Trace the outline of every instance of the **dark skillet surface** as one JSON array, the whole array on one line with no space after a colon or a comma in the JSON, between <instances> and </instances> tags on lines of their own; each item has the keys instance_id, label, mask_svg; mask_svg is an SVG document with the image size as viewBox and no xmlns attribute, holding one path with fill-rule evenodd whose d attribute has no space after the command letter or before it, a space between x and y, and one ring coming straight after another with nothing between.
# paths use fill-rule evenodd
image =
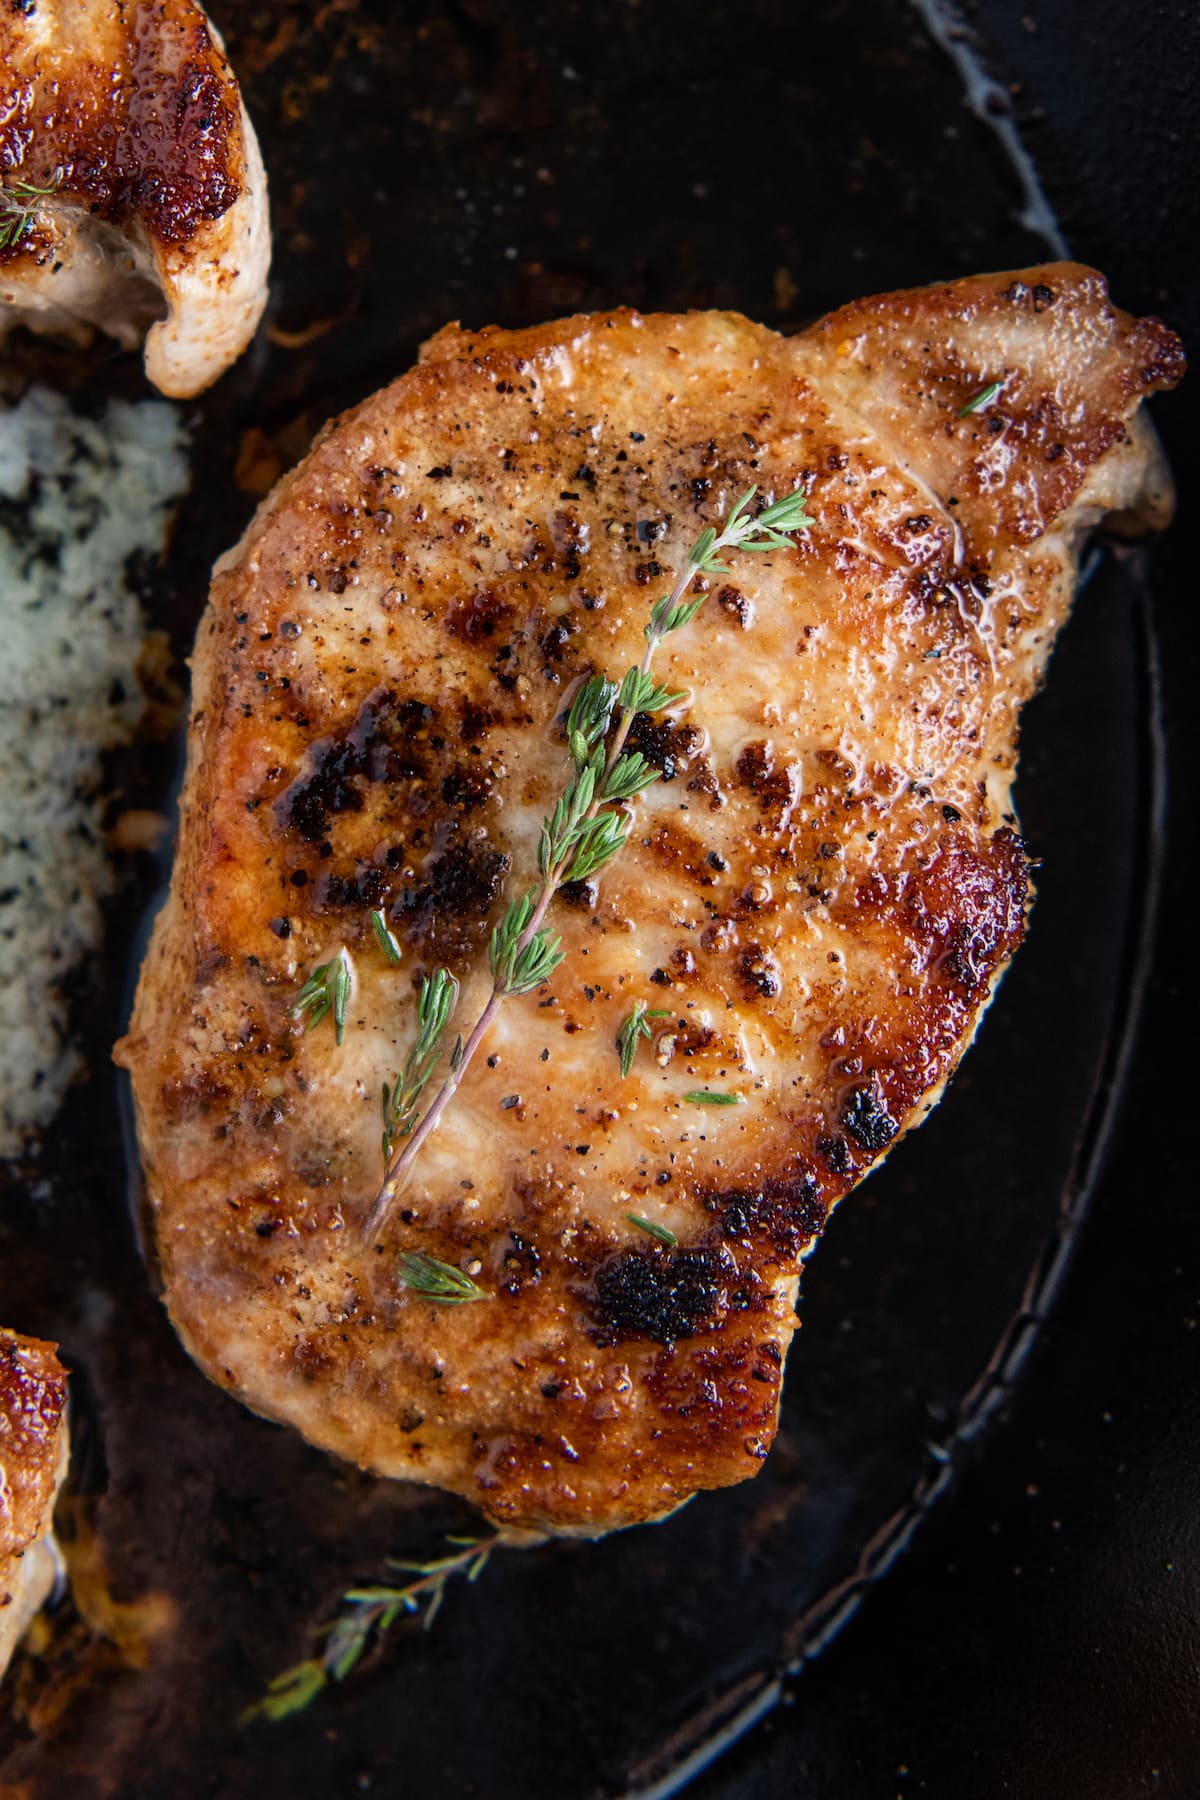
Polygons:
<instances>
[{"instance_id":1,"label":"dark skillet surface","mask_svg":"<svg viewBox=\"0 0 1200 1800\"><path fill-rule=\"evenodd\" d=\"M458 1503L349 1472L237 1408L190 1368L152 1296L128 1219L119 1129L102 1050L122 1019L138 915L158 873L147 866L113 913L109 984L94 970L79 996L96 1051L94 1081L77 1094L37 1174L49 1191L11 1182L0 1219L0 1317L61 1340L77 1372L75 1493L67 1528L93 1519L117 1597L165 1591L178 1621L140 1674L89 1648L64 1611L57 1667L27 1666L15 1688L19 1716L0 1726L0 1781L30 1780L35 1796L447 1794L557 1800L620 1792L673 1770L828 1627L943 1483L944 1449L990 1411L1006 1355L1026 1348L1049 1257L1087 1198L1092 1153L1111 1109L1106 1081L1136 987L1129 958L1144 919L1151 739L1139 564L1105 565L1086 593L1028 721L1019 797L1032 850L1046 859L1031 937L945 1106L838 1215L808 1272L779 1443L758 1482L697 1501L673 1522L592 1546L559 1546L497 1561L476 1589L451 1593L433 1634L399 1627L383 1657L299 1721L238 1734L233 1717L279 1667L305 1653L344 1586L472 1521ZM195 490L180 515L170 566L149 578L148 604L186 648L203 601L207 565L241 530L255 489L303 450L312 429L410 363L421 338L449 317L512 324L626 300L650 309L727 304L785 329L856 293L1040 258L1044 247L1011 219L1017 187L987 131L962 110L958 80L903 4L745 7L420 5L347 4L297 10L277 4L215 7L260 131L275 197L274 335L195 408ZM877 1726L846 1662L869 1623L861 1620L797 1686L802 1718L843 1719L813 1756L781 1735L769 1778L756 1739L728 1770L729 1792L891 1793L904 1734ZM908 1563L889 1578L874 1609L907 1582L907 1610L877 1655L894 1669L928 1603ZM120 773L140 799L167 793L174 754L150 745ZM73 1667L90 1672L40 1744L23 1723L30 1705L66 1696ZM137 389L127 358L91 372L96 391ZM984 1531L970 1485L950 1510L967 1535ZM1028 1480L1025 1462L992 1448L1002 1490ZM910 1684L906 1718L927 1716L935 1696ZM1156 304L1155 294L1116 286L1123 304Z\"/></svg>"},{"instance_id":2,"label":"dark skillet surface","mask_svg":"<svg viewBox=\"0 0 1200 1800\"><path fill-rule=\"evenodd\" d=\"M1162 729L1168 768L1161 903L1132 1068L1108 1160L1069 1281L1002 1427L902 1564L820 1663L806 1670L791 1708L779 1712L690 1791L704 1800L1135 1800L1193 1800L1200 1791L1200 1229L1189 1103L1195 1080L1196 821L1200 800L1193 519L1200 485L1200 393L1193 377L1156 412L1180 483L1180 523L1155 555L1151 606L1160 649ZM1168 316L1194 351L1200 334L1196 95L1200 72L1200 12L1172 4L1088 4L989 4L977 9L999 72L1022 85L1017 108L1025 139L1076 252L1106 269L1125 306Z\"/></svg>"}]
</instances>

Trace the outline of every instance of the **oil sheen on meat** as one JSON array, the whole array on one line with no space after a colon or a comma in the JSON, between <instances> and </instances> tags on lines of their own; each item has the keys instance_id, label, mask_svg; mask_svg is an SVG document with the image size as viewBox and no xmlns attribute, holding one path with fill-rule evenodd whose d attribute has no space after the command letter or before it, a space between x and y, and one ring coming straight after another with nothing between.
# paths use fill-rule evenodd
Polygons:
<instances>
[{"instance_id":1,"label":"oil sheen on meat","mask_svg":"<svg viewBox=\"0 0 1200 1800\"><path fill-rule=\"evenodd\" d=\"M359 1465L465 1494L497 1522L588 1534L664 1515L694 1492L753 1476L774 1436L800 1263L838 1202L936 1102L1024 932L1031 889L1011 796L1017 721L1070 605L1081 538L1108 515L1126 532L1167 522L1170 484L1139 403L1183 372L1179 342L1159 323L1120 314L1093 270L1065 263L856 302L790 340L728 313L589 315L523 331L445 329L411 372L328 428L219 567L196 650L189 758L175 871L119 1057L132 1072L149 1197L168 1307L187 1348L211 1377L252 1407ZM533 884L538 827L568 776L562 717L579 677L636 663L648 614L695 540L752 483L769 498L806 486L816 525L788 551L737 558L693 625L665 643L655 673L691 699L632 734L663 779L636 802L629 846L594 884L565 891L550 915L568 957L544 989L505 1005L445 1122L426 1146L381 1243L365 1251L357 1231L382 1179L380 1093L412 1044L417 978L443 962L461 979L464 1030L488 993L486 939L506 900ZM297 987L344 944L357 971L344 1044L294 1018ZM402 1285L403 1253L425 1252L470 1273L487 1299L448 1307ZM635 1000L665 1014L623 1080L615 1040ZM370 911L382 908L403 950L394 968L376 945ZM688 1101L698 1089L741 1096L724 1108ZM672 1248L629 1221L631 1212L672 1232Z\"/></svg>"}]
</instances>

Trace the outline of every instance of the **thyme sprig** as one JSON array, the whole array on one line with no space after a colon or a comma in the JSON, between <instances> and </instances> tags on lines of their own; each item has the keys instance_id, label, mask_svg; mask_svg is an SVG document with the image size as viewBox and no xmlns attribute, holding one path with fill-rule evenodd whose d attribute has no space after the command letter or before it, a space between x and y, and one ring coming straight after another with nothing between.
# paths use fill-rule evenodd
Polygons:
<instances>
[{"instance_id":1,"label":"thyme sprig","mask_svg":"<svg viewBox=\"0 0 1200 1800\"><path fill-rule=\"evenodd\" d=\"M457 1003L460 986L445 968L438 967L431 976L422 978L418 1001L418 1036L393 1083L382 1083L382 1147L385 1164L391 1160L398 1141L411 1133L417 1121L420 1097L435 1069L441 1053L441 1041ZM457 1040L454 1057L462 1054L462 1037Z\"/></svg>"},{"instance_id":2,"label":"thyme sprig","mask_svg":"<svg viewBox=\"0 0 1200 1800\"><path fill-rule=\"evenodd\" d=\"M670 1017L668 1009L654 1009L648 1010L644 1001L637 999L618 1031L616 1040L620 1058L620 1071L623 1078L630 1074L640 1041L652 1039L653 1032L649 1021Z\"/></svg>"},{"instance_id":3,"label":"thyme sprig","mask_svg":"<svg viewBox=\"0 0 1200 1800\"><path fill-rule=\"evenodd\" d=\"M306 1030L315 1029L332 1012L334 1018L336 1042L340 1047L344 1038L348 1005L352 989L353 966L348 950L343 945L329 962L316 966L299 991L292 1012L294 1018L304 1020Z\"/></svg>"},{"instance_id":4,"label":"thyme sprig","mask_svg":"<svg viewBox=\"0 0 1200 1800\"><path fill-rule=\"evenodd\" d=\"M0 249L6 249L19 243L30 231L41 200L56 191L63 178L63 170L58 168L47 185L42 186L11 176L6 184L0 186Z\"/></svg>"},{"instance_id":5,"label":"thyme sprig","mask_svg":"<svg viewBox=\"0 0 1200 1800\"><path fill-rule=\"evenodd\" d=\"M389 1566L414 1578L401 1586L382 1585L351 1588L342 1596L346 1610L321 1629L325 1642L320 1654L285 1669L270 1682L263 1697L244 1711L239 1722L244 1726L260 1718L277 1722L307 1707L325 1686L347 1679L372 1641L381 1638L401 1617L418 1615L424 1607L422 1625L429 1630L441 1607L449 1581L463 1575L470 1584L478 1580L495 1549L530 1541L528 1536L499 1532L488 1538L448 1537L453 1553L425 1562L390 1561Z\"/></svg>"},{"instance_id":6,"label":"thyme sprig","mask_svg":"<svg viewBox=\"0 0 1200 1800\"><path fill-rule=\"evenodd\" d=\"M723 550L767 551L790 548L792 535L814 523L805 510L806 492L802 487L754 515L750 509L758 489L753 486L740 497L720 528L708 527L693 544L670 592L654 604L644 634L646 646L640 665L627 671L619 685L602 675L592 675L579 688L568 714L566 736L574 773L540 830L538 852L539 884L511 903L490 939L491 994L434 1099L404 1145L387 1163L383 1182L363 1226L367 1240L377 1237L418 1154L453 1098L498 1009L506 999L528 993L551 977L564 958L561 940L542 924L551 902L562 886L595 875L623 848L631 825L625 805L660 777L639 752L626 753L625 744L636 714L662 710L686 697L651 681L652 661L664 638L690 625L704 603L705 592L687 597L696 578L730 573L719 557Z\"/></svg>"}]
</instances>

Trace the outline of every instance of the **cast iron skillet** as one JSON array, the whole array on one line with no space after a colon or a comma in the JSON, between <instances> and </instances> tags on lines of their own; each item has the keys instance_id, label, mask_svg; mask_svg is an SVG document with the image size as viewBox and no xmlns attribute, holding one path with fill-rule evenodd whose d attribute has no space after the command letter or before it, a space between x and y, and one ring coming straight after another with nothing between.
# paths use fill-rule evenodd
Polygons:
<instances>
[{"instance_id":1,"label":"cast iron skillet","mask_svg":"<svg viewBox=\"0 0 1200 1800\"><path fill-rule=\"evenodd\" d=\"M1162 879L1127 1077L1075 1264L1003 1422L957 1484L954 1505L940 1509L856 1623L794 1689L795 1706L782 1710L693 1786L694 1800L846 1800L846 1796L938 1800L1193 1800L1200 1791L1200 1226L1194 1164L1196 850L1200 790L1193 518L1200 477L1200 392L1193 376L1154 409L1179 483L1179 520L1154 552L1143 650L1145 729L1169 775L1160 808L1143 816L1145 850L1132 869L1140 891ZM1120 0L985 0L970 9L985 48L1012 94L1021 131L1076 255L1105 269L1124 306L1167 316L1193 351L1200 336L1197 86L1200 81L1200 8L1150 0L1133 11Z\"/></svg>"},{"instance_id":2,"label":"cast iron skillet","mask_svg":"<svg viewBox=\"0 0 1200 1800\"><path fill-rule=\"evenodd\" d=\"M191 1369L153 1297L139 1251L106 1046L122 1021L141 937L135 922L166 871L145 866L112 912L109 969L90 972L79 995L95 1072L0 1217L0 1317L61 1341L74 1370L76 1465L63 1519L76 1564L99 1557L119 1603L156 1596L171 1623L139 1670L60 1613L55 1655L20 1670L12 1716L0 1725L0 1778L42 1796L254 1796L415 1792L557 1800L674 1791L773 1704L893 1561L1012 1385L1055 1295L1109 1135L1145 973L1161 775L1141 560L1129 555L1099 565L1027 720L1019 798L1030 849L1045 858L1032 932L956 1084L937 1114L838 1214L809 1270L777 1448L755 1484L698 1500L665 1526L495 1559L479 1586L451 1594L432 1634L404 1625L357 1678L284 1726L238 1730L236 1715L278 1669L308 1652L343 1588L474 1523L460 1502L359 1476L242 1411ZM303 10L267 1L212 7L243 80L272 178L277 252L268 332L217 392L191 408L196 474L165 567L148 576L147 607L186 650L214 556L238 535L256 497L326 419L410 363L420 340L449 317L518 324L585 307L730 305L787 330L854 294L1045 257L1021 178L994 132L964 107L960 73L903 0L796 6L776 0L706 10L678 4L391 4L349 0ZM127 794L166 803L175 754L146 744L118 774ZM92 392L137 391L136 369L119 357L88 371Z\"/></svg>"}]
</instances>

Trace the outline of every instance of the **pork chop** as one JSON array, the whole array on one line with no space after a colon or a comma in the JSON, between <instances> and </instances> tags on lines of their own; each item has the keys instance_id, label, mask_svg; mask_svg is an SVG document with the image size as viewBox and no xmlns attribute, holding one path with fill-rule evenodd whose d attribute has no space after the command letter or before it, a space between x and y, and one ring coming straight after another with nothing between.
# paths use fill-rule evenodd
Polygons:
<instances>
[{"instance_id":1,"label":"pork chop","mask_svg":"<svg viewBox=\"0 0 1200 1800\"><path fill-rule=\"evenodd\" d=\"M58 1564L51 1537L54 1501L67 1469L70 1445L67 1424L67 1377L54 1352L57 1346L0 1329L0 1672L2 1676L19 1641L53 1588Z\"/></svg>"},{"instance_id":2,"label":"pork chop","mask_svg":"<svg viewBox=\"0 0 1200 1800\"><path fill-rule=\"evenodd\" d=\"M37 6L6 6L0 13L0 333L15 323L85 339L96 326L129 348L144 340L148 379L170 396L191 396L211 384L247 347L264 308L270 251L266 182L257 141L216 30L194 0L137 0L115 5L89 0L38 0Z\"/></svg>"},{"instance_id":3,"label":"pork chop","mask_svg":"<svg viewBox=\"0 0 1200 1800\"><path fill-rule=\"evenodd\" d=\"M1182 374L1180 345L1163 325L1115 311L1098 273L1062 264L860 301L790 340L731 314L581 316L525 331L445 329L412 371L329 427L219 565L196 649L189 756L175 869L118 1058L132 1073L150 1207L171 1318L200 1366L248 1405L366 1468L454 1489L503 1524L589 1534L664 1515L694 1492L753 1476L772 1443L799 1269L831 1209L938 1100L1025 929L1029 875L1011 799L1018 708L1036 687L1071 600L1081 539L1108 515L1135 529L1165 524L1170 482L1139 402ZM579 677L636 663L647 618L695 541L753 483L762 501L805 487L815 524L790 547L734 561L693 624L665 643L655 675L691 697L632 734L663 779L635 802L630 844L595 883L567 888L550 913L567 958L542 989L506 1004L376 1243L360 1231L382 1179L380 1093L413 1045L417 978L443 963L461 980L464 1032L490 990L486 941L504 903L534 881L539 827L569 771L562 719ZM343 1039L296 1016L298 987L345 945L355 968ZM414 1255L447 1264L486 1297L452 1306L410 1284ZM615 1039L637 1001L661 1016L623 1079ZM377 942L371 912L382 912L403 957L394 967Z\"/></svg>"}]
</instances>

